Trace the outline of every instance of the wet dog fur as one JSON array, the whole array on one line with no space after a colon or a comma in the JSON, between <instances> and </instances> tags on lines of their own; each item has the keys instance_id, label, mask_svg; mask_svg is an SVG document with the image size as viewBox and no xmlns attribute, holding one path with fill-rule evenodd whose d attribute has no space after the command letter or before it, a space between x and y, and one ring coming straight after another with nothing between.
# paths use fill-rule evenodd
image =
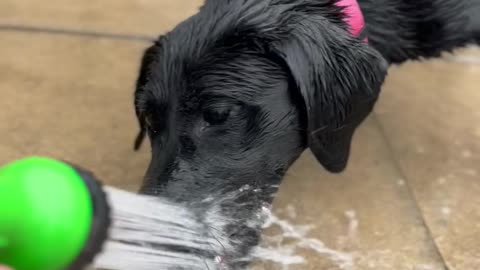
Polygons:
<instances>
[{"instance_id":1,"label":"wet dog fur","mask_svg":"<svg viewBox=\"0 0 480 270\"><path fill-rule=\"evenodd\" d=\"M341 7L337 7L334 0L207 0L198 13L189 18L161 37L144 52L135 95L135 107L140 126L140 133L134 147L139 147L146 135L150 140L152 155L141 192L197 206L198 216L228 238L232 247L223 254L231 268L241 268L244 264L235 262L235 258L243 257L258 243L261 227L252 224L262 206L270 204L285 172L306 148L310 149L323 167L331 172L339 173L347 166L350 147L355 130L371 112L377 100L389 66L411 60L435 57L479 39L480 23L467 20L476 13L471 11L474 0L359 0L367 25L368 44L348 33ZM231 223L223 222L220 226L206 216L213 209Z\"/></svg>"}]
</instances>

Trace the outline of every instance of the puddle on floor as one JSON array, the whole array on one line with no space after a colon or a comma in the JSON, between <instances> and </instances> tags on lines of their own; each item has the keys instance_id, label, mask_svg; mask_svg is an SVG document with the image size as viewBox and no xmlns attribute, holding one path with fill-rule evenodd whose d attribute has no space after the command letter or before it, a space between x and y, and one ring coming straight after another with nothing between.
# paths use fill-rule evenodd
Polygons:
<instances>
[{"instance_id":1,"label":"puddle on floor","mask_svg":"<svg viewBox=\"0 0 480 270\"><path fill-rule=\"evenodd\" d=\"M364 269L381 270L393 269L398 270L398 266L395 262L404 260L401 270L441 270L445 268L440 264L421 264L415 263L409 264L404 252L391 250L356 250L349 248L356 240L356 236L360 222L354 209L345 211L345 218L348 220L346 234L338 236L338 244L341 248L331 248L320 239L313 237L310 232L316 227L310 224L296 224L292 221L298 216L294 206L289 205L284 209L279 209L273 213L267 209L263 209L268 218L264 228L263 244L254 251L255 262L248 270L298 270L311 269L334 270L357 270ZM280 213L288 218L282 219L276 213Z\"/></svg>"}]
</instances>

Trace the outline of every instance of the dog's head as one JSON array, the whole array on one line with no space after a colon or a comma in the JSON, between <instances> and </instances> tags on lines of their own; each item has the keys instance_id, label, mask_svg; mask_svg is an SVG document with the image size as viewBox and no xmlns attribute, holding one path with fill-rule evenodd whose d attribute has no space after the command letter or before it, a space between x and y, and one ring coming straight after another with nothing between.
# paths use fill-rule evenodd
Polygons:
<instances>
[{"instance_id":1,"label":"dog's head","mask_svg":"<svg viewBox=\"0 0 480 270\"><path fill-rule=\"evenodd\" d=\"M163 36L144 53L135 97L135 106L141 129L136 148L147 134L151 143L152 155L142 191L151 194L160 194L179 201L207 201L212 198L218 202L238 191L242 193L221 207L226 214L247 220L261 206L261 202L269 202L285 171L308 146L322 165L331 172L339 172L345 168L354 131L373 108L386 74L387 64L378 53L358 38L350 36L343 21L341 9L334 5L334 0L299 1L265 0L224 1L210 0L202 8L199 13L180 24L171 32Z\"/></svg>"}]
</instances>

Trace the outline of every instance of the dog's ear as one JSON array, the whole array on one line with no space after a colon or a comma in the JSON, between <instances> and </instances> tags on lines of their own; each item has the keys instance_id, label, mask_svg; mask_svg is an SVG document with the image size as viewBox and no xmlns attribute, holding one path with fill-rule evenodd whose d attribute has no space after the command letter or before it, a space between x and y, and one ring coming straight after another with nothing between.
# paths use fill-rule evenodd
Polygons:
<instances>
[{"instance_id":1,"label":"dog's ear","mask_svg":"<svg viewBox=\"0 0 480 270\"><path fill-rule=\"evenodd\" d=\"M154 61L155 61L157 56L159 43L162 37L153 45L145 50L141 60L140 65L139 75L136 84L136 88L134 96L135 104L135 110L139 125L140 130L135 140L134 145L134 150L138 150L141 146L146 136L146 127L145 116L139 111L140 107L139 102L144 91L144 88L148 81L149 75L149 68Z\"/></svg>"},{"instance_id":2,"label":"dog's ear","mask_svg":"<svg viewBox=\"0 0 480 270\"><path fill-rule=\"evenodd\" d=\"M367 44L359 39L349 35L347 31L325 20L303 17L295 27L291 27L288 35L284 35L285 38L270 45L270 49L282 59L295 83L297 89L303 98L308 120L307 134L309 147L319 162L330 172L341 172L346 168L350 152L350 148L353 135L356 129L371 112L376 101L387 72L388 65L381 55Z\"/></svg>"}]
</instances>

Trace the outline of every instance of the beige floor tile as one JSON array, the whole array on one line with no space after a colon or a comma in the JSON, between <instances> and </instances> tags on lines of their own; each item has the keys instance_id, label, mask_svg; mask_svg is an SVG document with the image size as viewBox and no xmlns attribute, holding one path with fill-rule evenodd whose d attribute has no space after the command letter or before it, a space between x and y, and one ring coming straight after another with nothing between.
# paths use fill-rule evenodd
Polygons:
<instances>
[{"instance_id":1,"label":"beige floor tile","mask_svg":"<svg viewBox=\"0 0 480 270\"><path fill-rule=\"evenodd\" d=\"M283 243L280 249L288 253L288 247L297 246L298 255L308 257L308 265L294 265L285 269L371 270L437 270L444 269L433 242L424 226L421 216L407 188L405 180L396 167L377 123L370 119L357 133L353 149L353 155L348 170L344 174L334 175L326 173L308 151L290 170L287 177L275 202L276 214L287 222L294 225L294 229L302 235L303 225L313 225L305 236L312 239L295 240L295 237L275 237L283 226L273 226L265 242L273 246ZM278 264L271 264L266 269L281 269ZM285 231L289 232L288 227L284 225Z\"/></svg>"},{"instance_id":2,"label":"beige floor tile","mask_svg":"<svg viewBox=\"0 0 480 270\"><path fill-rule=\"evenodd\" d=\"M381 122L384 130L391 142L395 155L413 190L429 226L441 251L451 270L480 270L480 116L480 65L437 60L424 63L411 63L401 67L392 69L379 105L376 109L377 117ZM480 50L472 50L464 55L479 55Z\"/></svg>"},{"instance_id":3,"label":"beige floor tile","mask_svg":"<svg viewBox=\"0 0 480 270\"><path fill-rule=\"evenodd\" d=\"M200 0L177 0L173 1L143 0L88 0L84 1L68 0L52 0L47 2L34 0L2 0L0 3L0 23L19 24L24 24L37 26L62 27L84 30L107 31L117 33L129 33L146 34L155 36L166 31L188 16L194 13L201 5L204 2Z\"/></svg>"},{"instance_id":4,"label":"beige floor tile","mask_svg":"<svg viewBox=\"0 0 480 270\"><path fill-rule=\"evenodd\" d=\"M148 149L144 149L141 153L134 153L132 149L137 126L134 116L132 98L140 55L145 45L133 42L112 41L54 36L38 36L34 39L25 34L3 34L0 62L0 87L1 97L0 132L2 139L0 146L0 163L4 163L16 158L31 155L45 155L77 162L93 170L103 179L109 183L133 189L137 183L132 182L140 179L145 169Z\"/></svg>"}]
</instances>

